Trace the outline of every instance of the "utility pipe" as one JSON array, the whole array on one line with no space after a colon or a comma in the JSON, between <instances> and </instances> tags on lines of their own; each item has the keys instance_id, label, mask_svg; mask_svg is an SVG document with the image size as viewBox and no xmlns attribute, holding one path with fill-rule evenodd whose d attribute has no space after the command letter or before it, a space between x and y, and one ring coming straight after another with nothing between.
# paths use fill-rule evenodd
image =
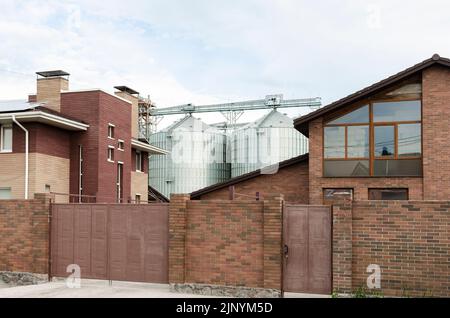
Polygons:
<instances>
[{"instance_id":1,"label":"utility pipe","mask_svg":"<svg viewBox=\"0 0 450 318\"><path fill-rule=\"evenodd\" d=\"M28 198L29 168L29 133L27 129L21 124L17 121L15 115L13 115L12 118L13 122L22 129L25 133L25 200L29 199Z\"/></svg>"}]
</instances>

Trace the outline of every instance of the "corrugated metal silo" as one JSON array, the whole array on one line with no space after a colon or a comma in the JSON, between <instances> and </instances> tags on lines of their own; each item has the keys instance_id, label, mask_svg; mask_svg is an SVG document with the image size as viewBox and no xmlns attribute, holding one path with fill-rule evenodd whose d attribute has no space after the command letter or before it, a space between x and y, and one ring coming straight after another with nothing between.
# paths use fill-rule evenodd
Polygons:
<instances>
[{"instance_id":1,"label":"corrugated metal silo","mask_svg":"<svg viewBox=\"0 0 450 318\"><path fill-rule=\"evenodd\" d=\"M156 146L172 152L168 155L164 156L150 156L149 184L166 196L169 197L171 193L189 193L207 186L224 181L230 178L230 164L226 162L226 135L216 128L210 126L192 116L188 116L163 130L150 136L150 143Z\"/></svg>"},{"instance_id":2,"label":"corrugated metal silo","mask_svg":"<svg viewBox=\"0 0 450 318\"><path fill-rule=\"evenodd\" d=\"M258 120L234 131L229 138L228 143L228 157L231 164L231 177L235 177L258 169L267 166L289 159L308 152L308 139L294 129L293 120L289 117L280 113L275 110L273 110Z\"/></svg>"}]
</instances>

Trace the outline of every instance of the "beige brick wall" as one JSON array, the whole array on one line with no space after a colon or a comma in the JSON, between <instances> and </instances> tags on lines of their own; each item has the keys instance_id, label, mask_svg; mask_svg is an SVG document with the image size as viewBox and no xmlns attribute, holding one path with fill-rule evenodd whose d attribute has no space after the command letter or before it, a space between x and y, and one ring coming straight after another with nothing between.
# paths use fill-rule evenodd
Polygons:
<instances>
[{"instance_id":1,"label":"beige brick wall","mask_svg":"<svg viewBox=\"0 0 450 318\"><path fill-rule=\"evenodd\" d=\"M69 81L63 78L58 77L56 78L42 78L37 80L37 102L46 102L45 106L56 111L60 111L61 95L61 91L69 89Z\"/></svg>"},{"instance_id":2,"label":"beige brick wall","mask_svg":"<svg viewBox=\"0 0 450 318\"><path fill-rule=\"evenodd\" d=\"M132 171L131 174L131 200L135 200L136 193L141 195L141 201L147 201L148 199L148 174L145 173Z\"/></svg>"},{"instance_id":3,"label":"beige brick wall","mask_svg":"<svg viewBox=\"0 0 450 318\"><path fill-rule=\"evenodd\" d=\"M70 164L70 160L63 158L37 153L32 153L30 156L30 176L29 183L30 181L29 197L32 197L36 193L45 193L45 185L50 185L51 192L63 193L68 194L69 192ZM68 197L59 195L55 197L56 202L68 202Z\"/></svg>"},{"instance_id":4,"label":"beige brick wall","mask_svg":"<svg viewBox=\"0 0 450 318\"><path fill-rule=\"evenodd\" d=\"M34 193L44 193L46 184L50 185L52 192L65 193L69 193L69 172L70 160L66 159L38 153L31 153L29 156L29 190L28 192L29 198L33 198ZM12 199L24 199L25 176L25 153L12 153L10 154L0 154L0 188L6 187L11 189L11 193ZM69 198L57 195L56 200L59 202L66 202Z\"/></svg>"},{"instance_id":5,"label":"beige brick wall","mask_svg":"<svg viewBox=\"0 0 450 318\"><path fill-rule=\"evenodd\" d=\"M0 188L11 188L11 199L24 199L24 181L25 157L23 153L0 153Z\"/></svg>"}]
</instances>

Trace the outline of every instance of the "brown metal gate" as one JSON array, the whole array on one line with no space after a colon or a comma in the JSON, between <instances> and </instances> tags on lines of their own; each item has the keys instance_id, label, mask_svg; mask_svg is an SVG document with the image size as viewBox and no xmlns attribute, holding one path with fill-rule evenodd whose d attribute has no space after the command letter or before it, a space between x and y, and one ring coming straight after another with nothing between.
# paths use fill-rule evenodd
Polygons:
<instances>
[{"instance_id":1,"label":"brown metal gate","mask_svg":"<svg viewBox=\"0 0 450 318\"><path fill-rule=\"evenodd\" d=\"M327 206L294 205L286 204L284 210L283 225L284 247L285 251L284 266L284 290L288 292L326 294L331 294L331 229L332 225L331 220L331 209Z\"/></svg>"},{"instance_id":2,"label":"brown metal gate","mask_svg":"<svg viewBox=\"0 0 450 318\"><path fill-rule=\"evenodd\" d=\"M66 272L67 265L74 264L80 265L82 278L143 282L168 283L168 204L153 203L138 205L116 204L52 204L51 254L51 275L58 277L66 277L70 274Z\"/></svg>"}]
</instances>

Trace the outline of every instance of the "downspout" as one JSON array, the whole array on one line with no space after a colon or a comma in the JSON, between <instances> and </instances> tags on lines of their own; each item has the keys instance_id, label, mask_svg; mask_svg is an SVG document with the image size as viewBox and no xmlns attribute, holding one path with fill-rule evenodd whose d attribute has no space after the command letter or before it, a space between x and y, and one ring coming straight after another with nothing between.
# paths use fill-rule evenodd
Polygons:
<instances>
[{"instance_id":1,"label":"downspout","mask_svg":"<svg viewBox=\"0 0 450 318\"><path fill-rule=\"evenodd\" d=\"M29 170L29 133L27 129L16 120L15 115L12 115L12 119L14 123L22 129L25 133L25 200L29 199L28 198L28 190Z\"/></svg>"}]
</instances>

